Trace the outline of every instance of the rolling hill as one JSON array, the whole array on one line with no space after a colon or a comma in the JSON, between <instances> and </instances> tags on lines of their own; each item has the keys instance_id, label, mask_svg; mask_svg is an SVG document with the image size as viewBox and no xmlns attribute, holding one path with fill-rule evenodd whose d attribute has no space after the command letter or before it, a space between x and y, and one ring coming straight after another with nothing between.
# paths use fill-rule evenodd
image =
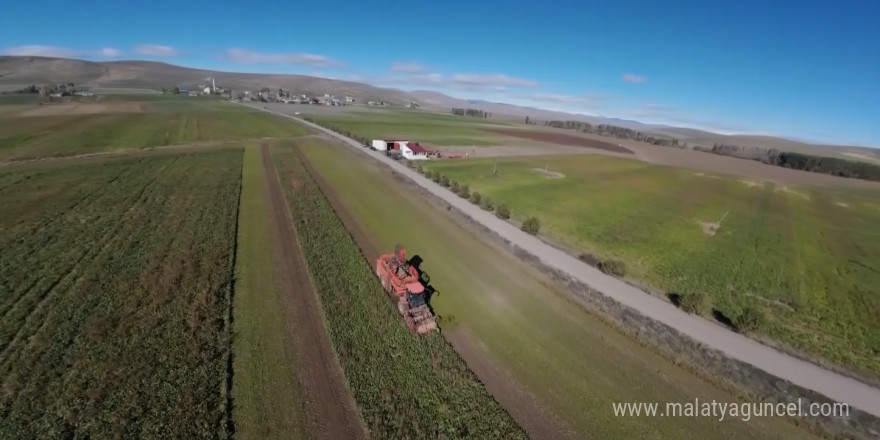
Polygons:
<instances>
[{"instance_id":1,"label":"rolling hill","mask_svg":"<svg viewBox=\"0 0 880 440\"><path fill-rule=\"evenodd\" d=\"M650 125L630 120L580 115L503 103L455 98L439 92L422 90L410 91L377 87L362 83L301 75L222 72L178 66L165 63L148 61L119 61L97 62L84 60L25 56L0 56L0 92L19 89L33 84L62 83L72 82L77 85L96 88L143 88L152 89L193 86L207 82L205 78L214 77L219 85L236 90L258 90L263 87L288 89L298 93L317 95L328 93L351 96L359 101L380 100L395 105L403 105L415 100L427 109L444 110L454 107L480 108L498 117L514 120L529 117L535 120L575 120L598 124L609 124L677 138L691 145L711 146L716 143L753 146L875 162L880 160L880 150L865 147L818 145L770 136L738 135L726 135L688 128Z\"/></svg>"}]
</instances>

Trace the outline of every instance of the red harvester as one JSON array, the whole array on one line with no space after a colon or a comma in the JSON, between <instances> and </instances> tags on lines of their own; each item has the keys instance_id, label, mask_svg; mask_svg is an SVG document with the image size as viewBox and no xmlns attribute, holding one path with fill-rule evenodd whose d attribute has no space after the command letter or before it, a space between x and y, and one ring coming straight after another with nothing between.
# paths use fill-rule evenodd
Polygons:
<instances>
[{"instance_id":1,"label":"red harvester","mask_svg":"<svg viewBox=\"0 0 880 440\"><path fill-rule=\"evenodd\" d=\"M418 271L406 260L405 249L397 244L393 254L383 254L376 261L376 273L380 280L383 287L397 302L398 310L403 317L409 329L414 332L421 334L433 331L438 329L435 319L426 302L424 286L420 283Z\"/></svg>"}]
</instances>

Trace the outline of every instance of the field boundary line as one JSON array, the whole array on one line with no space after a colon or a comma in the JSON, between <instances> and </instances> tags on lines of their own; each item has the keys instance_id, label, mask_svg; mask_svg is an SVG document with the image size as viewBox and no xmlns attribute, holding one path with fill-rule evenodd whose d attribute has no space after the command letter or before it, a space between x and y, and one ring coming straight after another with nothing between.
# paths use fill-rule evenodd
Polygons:
<instances>
[{"instance_id":1,"label":"field boundary line","mask_svg":"<svg viewBox=\"0 0 880 440\"><path fill-rule=\"evenodd\" d=\"M637 337L695 365L713 372L721 378L755 393L786 402L799 396L809 401L824 402L830 399L850 404L853 410L848 418L809 418L808 423L829 433L869 438L871 432L880 432L880 390L855 379L785 353L704 319L687 314L669 303L620 280L601 273L596 269L535 237L526 234L510 223L496 218L493 214L484 211L415 172L376 151L366 149L356 141L299 118L266 109L260 110L282 116L340 140L347 146L393 169L438 200L484 228L486 232L507 244L518 257L551 273L582 304L603 314L626 328L634 329Z\"/></svg>"}]
</instances>

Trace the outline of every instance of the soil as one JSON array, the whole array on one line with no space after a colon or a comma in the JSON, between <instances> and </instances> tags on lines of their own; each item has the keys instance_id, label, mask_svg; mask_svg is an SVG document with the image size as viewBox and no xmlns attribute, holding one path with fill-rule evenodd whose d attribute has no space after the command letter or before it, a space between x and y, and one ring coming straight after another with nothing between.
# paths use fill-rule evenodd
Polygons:
<instances>
[{"instance_id":1,"label":"soil","mask_svg":"<svg viewBox=\"0 0 880 440\"><path fill-rule=\"evenodd\" d=\"M533 439L574 439L574 435L563 428L561 424L541 406L534 397L516 383L515 379L507 372L483 349L479 347L479 342L475 340L462 329L457 329L450 331L442 331L442 335L449 342L494 398ZM330 203L336 213L357 244L364 258L371 262L382 253L357 223L354 217L348 212L329 184L313 168L308 160L298 148L294 149L307 171L317 183L321 191Z\"/></svg>"},{"instance_id":2,"label":"soil","mask_svg":"<svg viewBox=\"0 0 880 440\"><path fill-rule=\"evenodd\" d=\"M540 131L527 131L515 129L486 129L484 130L492 133L521 138L542 142L591 148L595 149L608 151L616 153L635 154L629 149L609 142L572 135L564 133L559 133Z\"/></svg>"},{"instance_id":3,"label":"soil","mask_svg":"<svg viewBox=\"0 0 880 440\"><path fill-rule=\"evenodd\" d=\"M287 337L296 360L304 411L306 415L308 438L337 439L352 439L367 438L367 434L354 400L348 390L342 369L338 362L325 326L318 297L313 287L299 247L297 236L282 189L279 177L273 164L267 143L261 146L264 172L264 190L268 196L270 215L270 229L275 238L273 247L278 285L279 304L286 323Z\"/></svg>"}]
</instances>

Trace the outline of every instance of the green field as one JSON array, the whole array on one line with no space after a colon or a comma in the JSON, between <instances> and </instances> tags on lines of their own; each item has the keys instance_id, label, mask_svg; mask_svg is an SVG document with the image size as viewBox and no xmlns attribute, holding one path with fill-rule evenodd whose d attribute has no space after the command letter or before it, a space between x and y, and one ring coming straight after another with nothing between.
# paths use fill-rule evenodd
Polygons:
<instances>
[{"instance_id":1,"label":"green field","mask_svg":"<svg viewBox=\"0 0 880 440\"><path fill-rule=\"evenodd\" d=\"M256 145L245 150L242 173L242 189L239 216L235 290L234 327L235 336L233 344L235 377L233 382L235 434L237 439L265 439L269 438L306 439L304 416L301 412L299 386L296 380L296 363L288 349L289 343L285 337L285 327L276 296L272 240L268 225L268 204L263 190L264 180L260 151Z\"/></svg>"},{"instance_id":2,"label":"green field","mask_svg":"<svg viewBox=\"0 0 880 440\"><path fill-rule=\"evenodd\" d=\"M371 265L364 261L356 245L313 180L309 176L291 149L276 148L272 154L282 180L306 263L323 308L328 331L354 398L373 438L436 438L525 439L525 434L510 417L488 394L474 375L443 338L437 334L420 336L409 333L376 278Z\"/></svg>"},{"instance_id":3,"label":"green field","mask_svg":"<svg viewBox=\"0 0 880 440\"><path fill-rule=\"evenodd\" d=\"M483 130L487 128L498 128L510 126L509 123L475 118L415 111L354 111L337 115L331 115L316 113L312 114L305 110L304 115L318 123L335 127L343 131L349 131L352 135L372 139L406 138L417 141L427 146L450 146L517 145L525 143L522 139L498 135Z\"/></svg>"},{"instance_id":4,"label":"green field","mask_svg":"<svg viewBox=\"0 0 880 440\"><path fill-rule=\"evenodd\" d=\"M256 110L231 104L218 100L157 95L159 96L121 96L89 102L22 106L18 105L0 106L0 161L7 161L95 153L125 149L139 149L149 147L216 141L229 141L268 137L291 137L305 134L305 129L282 118L270 116ZM81 114L100 107L95 113ZM14 109L10 111L3 111L4 107Z\"/></svg>"},{"instance_id":5,"label":"green field","mask_svg":"<svg viewBox=\"0 0 880 440\"><path fill-rule=\"evenodd\" d=\"M880 282L880 193L810 189L741 180L652 165L632 160L593 155L589 156L435 162L425 165L499 202L507 203L516 221L531 215L540 218L542 234L604 259L623 259L629 277L663 291L683 294L704 291L714 309L732 320L748 305L764 312L767 321L757 331L801 350L811 352L840 365L875 374L880 373L880 301L876 289ZM700 222L716 222L728 211L716 236L706 234ZM535 170L549 165L549 170L565 176L547 177ZM491 176L497 162L498 176Z\"/></svg>"},{"instance_id":6,"label":"green field","mask_svg":"<svg viewBox=\"0 0 880 440\"><path fill-rule=\"evenodd\" d=\"M0 175L0 329L0 438L225 438L228 414L226 381L230 342L228 316L241 162L241 151L225 151L200 155L158 157L40 171L7 172Z\"/></svg>"},{"instance_id":7,"label":"green field","mask_svg":"<svg viewBox=\"0 0 880 440\"><path fill-rule=\"evenodd\" d=\"M464 332L514 376L518 384L536 396L540 404L559 417L583 438L628 438L651 439L680 438L811 438L808 434L786 420L773 418L753 419L749 422L725 420L722 424L709 418L619 418L613 415L612 402L654 402L706 400L735 401L735 397L705 382L657 355L654 351L611 329L570 301L566 295L552 289L548 280L506 253L496 250L409 190L382 165L364 158L343 147L313 142L304 148L309 161L336 191L337 195L376 249L389 250L397 243L403 244L411 255L419 255L424 261L422 268L430 274L431 284L440 292L431 300L444 332Z\"/></svg>"}]
</instances>

